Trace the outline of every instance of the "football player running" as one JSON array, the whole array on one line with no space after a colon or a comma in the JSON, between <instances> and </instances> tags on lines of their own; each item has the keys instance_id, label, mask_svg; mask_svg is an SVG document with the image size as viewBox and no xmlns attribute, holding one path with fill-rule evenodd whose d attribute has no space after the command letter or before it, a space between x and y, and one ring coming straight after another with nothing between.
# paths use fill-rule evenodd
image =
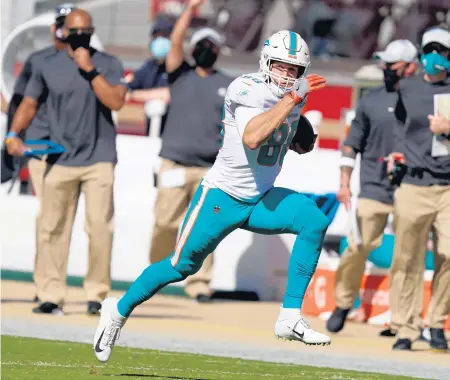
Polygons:
<instances>
[{"instance_id":1,"label":"football player running","mask_svg":"<svg viewBox=\"0 0 450 380\"><path fill-rule=\"evenodd\" d=\"M275 335L283 339L300 341L309 345L328 345L331 341L329 337L312 329L302 316L301 309L304 296L316 268L329 221L313 200L289 189L274 187L275 180L281 169L286 151L291 149L301 154L305 152L294 139L302 108L305 103L308 93L324 87L326 80L318 75L306 75L310 64L309 50L305 42L297 33L284 30L276 33L266 40L261 53L259 72L239 77L229 85L225 99L223 125L223 144L214 164L201 183L186 215L176 247L171 256L166 259L148 266L130 287L120 300L108 298L103 302L99 324L95 334L93 344L96 357L104 363L108 360L122 328L135 307L149 299L159 290L168 284L180 281L199 270L203 261L229 233L239 228L265 235L287 233L297 235L289 263L286 291L275 326Z\"/></svg>"}]
</instances>

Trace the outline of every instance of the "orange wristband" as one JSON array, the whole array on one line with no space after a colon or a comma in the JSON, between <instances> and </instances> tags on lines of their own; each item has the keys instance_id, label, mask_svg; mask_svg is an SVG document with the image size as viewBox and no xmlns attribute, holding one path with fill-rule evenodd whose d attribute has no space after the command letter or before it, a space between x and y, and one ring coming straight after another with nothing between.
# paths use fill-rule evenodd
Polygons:
<instances>
[{"instance_id":1,"label":"orange wristband","mask_svg":"<svg viewBox=\"0 0 450 380\"><path fill-rule=\"evenodd\" d=\"M287 94L290 95L294 100L296 105L300 104L303 100L304 99L299 96L298 95L295 91L291 91Z\"/></svg>"}]
</instances>

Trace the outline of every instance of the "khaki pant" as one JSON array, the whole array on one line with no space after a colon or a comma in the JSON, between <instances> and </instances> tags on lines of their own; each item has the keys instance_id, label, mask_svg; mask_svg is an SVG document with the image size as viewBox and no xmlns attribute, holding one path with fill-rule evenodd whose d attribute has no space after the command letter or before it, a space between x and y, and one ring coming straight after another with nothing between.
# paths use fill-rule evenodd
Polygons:
<instances>
[{"instance_id":1,"label":"khaki pant","mask_svg":"<svg viewBox=\"0 0 450 380\"><path fill-rule=\"evenodd\" d=\"M348 246L343 253L336 273L335 294L336 305L340 308L345 309L351 308L359 292L361 284L361 280L364 273L367 259L371 251L379 247L381 244L389 214L393 211L394 206L370 199L358 199L357 206L357 214L358 224L361 236L361 244L357 246L351 233L348 237ZM421 315L423 303L423 283L421 288L422 296L417 298L417 302L415 315L418 319L418 323L421 323ZM399 323L396 315L392 315L390 325L390 329L394 331L398 331Z\"/></svg>"},{"instance_id":2,"label":"khaki pant","mask_svg":"<svg viewBox=\"0 0 450 380\"><path fill-rule=\"evenodd\" d=\"M391 269L391 297L390 301L392 314L399 322L399 338L406 338L414 341L419 337L420 328L414 316L418 297L421 297L421 292L417 291L422 283L428 234L431 228L435 234L435 245L434 249L435 259L435 270L432 287L432 296L429 311L428 321L431 328L442 328L450 310L450 186L433 186L425 187L406 184L402 184L395 194L395 232L396 236L393 261Z\"/></svg>"},{"instance_id":3,"label":"khaki pant","mask_svg":"<svg viewBox=\"0 0 450 380\"><path fill-rule=\"evenodd\" d=\"M38 296L42 302L63 303L67 291L66 282L68 256L73 224L76 213L80 192L84 193L86 206L86 220L85 229L89 239L89 263L88 272L84 280L84 287L86 295L88 301L102 301L110 289L110 271L113 236L113 226L114 208L113 199L114 163L99 163L84 167L66 167L58 165L48 166L43 180L38 230L38 244L39 260L37 260L34 276ZM75 254L83 254L81 251Z\"/></svg>"},{"instance_id":4,"label":"khaki pant","mask_svg":"<svg viewBox=\"0 0 450 380\"><path fill-rule=\"evenodd\" d=\"M150 262L153 263L160 261L168 257L173 251L176 244L178 232L193 197L201 180L207 172L208 168L198 167L185 167L177 164L167 159L163 159L161 165L158 175L158 192L156 200L154 216L155 216L150 252ZM194 298L200 294L211 295L210 283L212 278L213 256L211 253L205 260L199 272L191 276L186 279L185 292L189 297ZM164 173L174 169L184 169L186 174L186 182L184 186L172 187L165 187Z\"/></svg>"},{"instance_id":5,"label":"khaki pant","mask_svg":"<svg viewBox=\"0 0 450 380\"><path fill-rule=\"evenodd\" d=\"M392 205L369 199L358 199L357 206L357 217L361 238L361 244L357 246L351 233L348 237L348 246L342 254L336 274L335 293L336 304L339 308L348 309L352 307L355 300L358 295L368 256L370 252L380 246L388 218L393 209Z\"/></svg>"},{"instance_id":6,"label":"khaki pant","mask_svg":"<svg viewBox=\"0 0 450 380\"><path fill-rule=\"evenodd\" d=\"M32 186L37 198L40 202L42 184L44 173L47 167L45 160L40 160L35 158L31 158L28 162L28 167L29 173L31 180Z\"/></svg>"},{"instance_id":7,"label":"khaki pant","mask_svg":"<svg viewBox=\"0 0 450 380\"><path fill-rule=\"evenodd\" d=\"M47 168L47 164L44 159L42 160L31 158L28 162L28 168L30 177L34 192L40 204L41 204L42 186L44 174ZM34 268L43 268L37 263L40 257L39 252L38 236L39 222L39 213L36 219L36 242L35 263ZM35 273L35 277L36 275L39 277L40 273Z\"/></svg>"}]
</instances>

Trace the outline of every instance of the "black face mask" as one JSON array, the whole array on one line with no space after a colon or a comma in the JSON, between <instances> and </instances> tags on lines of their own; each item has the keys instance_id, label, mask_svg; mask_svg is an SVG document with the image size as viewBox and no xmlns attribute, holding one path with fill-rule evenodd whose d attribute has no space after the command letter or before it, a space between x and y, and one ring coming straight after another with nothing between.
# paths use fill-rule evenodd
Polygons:
<instances>
[{"instance_id":1,"label":"black face mask","mask_svg":"<svg viewBox=\"0 0 450 380\"><path fill-rule=\"evenodd\" d=\"M193 53L193 57L197 65L203 68L211 68L214 64L217 59L218 55L217 53L213 51L213 48L209 42L210 41L204 42L199 42L194 49Z\"/></svg>"},{"instance_id":2,"label":"black face mask","mask_svg":"<svg viewBox=\"0 0 450 380\"><path fill-rule=\"evenodd\" d=\"M383 71L384 77L384 81L386 89L389 92L394 92L396 84L398 83L401 78L401 77L397 75L397 70L388 69L384 69Z\"/></svg>"},{"instance_id":3,"label":"black face mask","mask_svg":"<svg viewBox=\"0 0 450 380\"><path fill-rule=\"evenodd\" d=\"M90 43L91 35L86 33L82 33L80 34L70 34L65 40L66 43L70 45L73 51L74 51L80 47L87 49L89 49Z\"/></svg>"}]
</instances>

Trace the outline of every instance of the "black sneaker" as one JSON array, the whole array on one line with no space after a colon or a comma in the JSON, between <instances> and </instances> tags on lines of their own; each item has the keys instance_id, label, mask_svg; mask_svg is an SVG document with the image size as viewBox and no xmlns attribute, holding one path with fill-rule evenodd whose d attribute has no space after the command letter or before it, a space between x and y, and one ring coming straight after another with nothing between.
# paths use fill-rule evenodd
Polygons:
<instances>
[{"instance_id":1,"label":"black sneaker","mask_svg":"<svg viewBox=\"0 0 450 380\"><path fill-rule=\"evenodd\" d=\"M101 303L94 301L89 301L88 304L87 313L90 315L100 315Z\"/></svg>"},{"instance_id":2,"label":"black sneaker","mask_svg":"<svg viewBox=\"0 0 450 380\"><path fill-rule=\"evenodd\" d=\"M394 345L393 346L393 350L411 350L412 347L412 343L410 339L398 339Z\"/></svg>"},{"instance_id":3,"label":"black sneaker","mask_svg":"<svg viewBox=\"0 0 450 380\"><path fill-rule=\"evenodd\" d=\"M443 329L435 328L430 328L430 336L431 334L430 347L433 349L443 351L448 350L448 343L445 336Z\"/></svg>"},{"instance_id":4,"label":"black sneaker","mask_svg":"<svg viewBox=\"0 0 450 380\"><path fill-rule=\"evenodd\" d=\"M336 333L342 330L345 324L346 319L350 309L342 309L337 307L332 314L328 320L326 326L328 331L335 333Z\"/></svg>"},{"instance_id":5,"label":"black sneaker","mask_svg":"<svg viewBox=\"0 0 450 380\"><path fill-rule=\"evenodd\" d=\"M38 307L32 309L33 313L42 314L65 315L62 309L56 304L48 302L43 302L45 303L41 303Z\"/></svg>"},{"instance_id":6,"label":"black sneaker","mask_svg":"<svg viewBox=\"0 0 450 380\"><path fill-rule=\"evenodd\" d=\"M198 294L196 297L196 301L199 303L208 303L212 301L211 298L211 296L206 294Z\"/></svg>"},{"instance_id":7,"label":"black sneaker","mask_svg":"<svg viewBox=\"0 0 450 380\"><path fill-rule=\"evenodd\" d=\"M382 330L379 334L379 336L384 337L390 337L388 338L395 337L397 333L389 328L388 329Z\"/></svg>"}]
</instances>

